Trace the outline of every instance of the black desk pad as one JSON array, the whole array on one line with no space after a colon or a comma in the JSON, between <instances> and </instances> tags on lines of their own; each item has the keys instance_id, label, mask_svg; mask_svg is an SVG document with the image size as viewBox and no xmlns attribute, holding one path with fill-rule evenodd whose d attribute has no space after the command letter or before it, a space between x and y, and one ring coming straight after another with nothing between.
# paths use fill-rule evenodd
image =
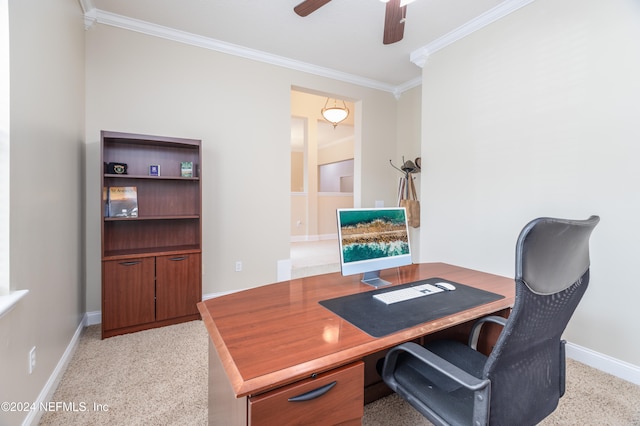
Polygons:
<instances>
[{"instance_id":1,"label":"black desk pad","mask_svg":"<svg viewBox=\"0 0 640 426\"><path fill-rule=\"evenodd\" d=\"M326 300L318 302L323 306L371 336L378 338L408 328L504 298L504 296L451 281L439 278L431 278L401 285L380 288L367 292ZM432 284L438 282L449 282L457 288L453 291L445 291L389 305L373 298L373 295L426 283Z\"/></svg>"}]
</instances>

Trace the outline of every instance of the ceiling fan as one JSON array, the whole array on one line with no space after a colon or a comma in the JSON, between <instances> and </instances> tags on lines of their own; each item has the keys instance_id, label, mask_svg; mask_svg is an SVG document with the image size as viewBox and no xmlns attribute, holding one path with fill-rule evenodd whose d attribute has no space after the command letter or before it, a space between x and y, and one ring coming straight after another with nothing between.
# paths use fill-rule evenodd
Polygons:
<instances>
[{"instance_id":1,"label":"ceiling fan","mask_svg":"<svg viewBox=\"0 0 640 426\"><path fill-rule=\"evenodd\" d=\"M406 4L410 1L404 0L387 0L386 5L385 19L383 37L383 45L391 44L402 40L404 32L404 28L406 17ZM294 12L304 18L332 0L306 0L294 7Z\"/></svg>"}]
</instances>

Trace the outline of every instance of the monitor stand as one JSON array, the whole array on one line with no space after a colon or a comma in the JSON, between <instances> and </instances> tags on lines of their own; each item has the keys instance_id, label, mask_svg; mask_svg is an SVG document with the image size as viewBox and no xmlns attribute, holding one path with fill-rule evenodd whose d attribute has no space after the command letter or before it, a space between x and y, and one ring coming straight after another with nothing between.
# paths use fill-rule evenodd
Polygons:
<instances>
[{"instance_id":1,"label":"monitor stand","mask_svg":"<svg viewBox=\"0 0 640 426\"><path fill-rule=\"evenodd\" d=\"M384 280L380 278L380 271L375 271L365 272L361 281L363 283L377 288L379 287L386 286L392 284L388 281Z\"/></svg>"}]
</instances>

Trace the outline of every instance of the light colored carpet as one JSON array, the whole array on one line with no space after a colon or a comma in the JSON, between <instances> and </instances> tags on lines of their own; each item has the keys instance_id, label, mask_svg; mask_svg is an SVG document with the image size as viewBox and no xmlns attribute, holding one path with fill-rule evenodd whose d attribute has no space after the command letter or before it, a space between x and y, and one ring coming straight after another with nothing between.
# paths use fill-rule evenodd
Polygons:
<instances>
[{"instance_id":1,"label":"light colored carpet","mask_svg":"<svg viewBox=\"0 0 640 426\"><path fill-rule=\"evenodd\" d=\"M208 336L201 320L187 323L100 340L100 326L87 327L81 337L76 351L52 399L54 401L87 405L85 412L56 411L44 413L40 425L207 425L207 364ZM562 425L640 425L640 387L568 359L567 376L567 391L556 411L540 424L545 426ZM417 426L430 424L397 396L393 395L367 405L362 424L366 426ZM107 410L94 410L94 403L107 407Z\"/></svg>"},{"instance_id":2,"label":"light colored carpet","mask_svg":"<svg viewBox=\"0 0 640 426\"><path fill-rule=\"evenodd\" d=\"M201 320L109 338L100 340L100 325L87 327L81 336L75 353L51 401L80 404L84 403L87 411L73 412L61 410L49 412L42 416L40 425L207 425L208 336ZM94 410L94 403L99 404L107 410Z\"/></svg>"}]
</instances>

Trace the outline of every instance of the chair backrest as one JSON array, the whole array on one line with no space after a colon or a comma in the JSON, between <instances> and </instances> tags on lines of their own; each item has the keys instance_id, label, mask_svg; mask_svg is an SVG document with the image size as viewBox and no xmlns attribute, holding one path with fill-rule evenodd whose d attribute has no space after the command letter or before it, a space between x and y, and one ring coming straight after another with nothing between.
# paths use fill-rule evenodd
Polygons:
<instances>
[{"instance_id":1,"label":"chair backrest","mask_svg":"<svg viewBox=\"0 0 640 426\"><path fill-rule=\"evenodd\" d=\"M491 380L490 424L503 425L519 424L536 424L555 409L564 391L564 344L561 340L562 333L587 288L589 280L589 239L592 231L599 221L599 217L593 216L588 219L576 221L550 218L540 218L532 221L523 229L518 239L516 250L516 295L513 310L485 365L483 376Z\"/></svg>"}]
</instances>

